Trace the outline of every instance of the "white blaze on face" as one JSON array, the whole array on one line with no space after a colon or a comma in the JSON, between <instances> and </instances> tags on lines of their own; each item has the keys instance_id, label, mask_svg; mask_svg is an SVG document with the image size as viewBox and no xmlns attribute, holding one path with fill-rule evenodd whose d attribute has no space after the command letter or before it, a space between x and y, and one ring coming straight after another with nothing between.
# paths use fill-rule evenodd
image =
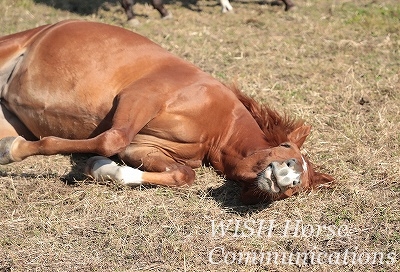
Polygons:
<instances>
[{"instance_id":1,"label":"white blaze on face","mask_svg":"<svg viewBox=\"0 0 400 272\"><path fill-rule=\"evenodd\" d=\"M306 173L308 171L308 167L307 163L304 158L305 157L301 156L302 160L302 163L303 173Z\"/></svg>"}]
</instances>

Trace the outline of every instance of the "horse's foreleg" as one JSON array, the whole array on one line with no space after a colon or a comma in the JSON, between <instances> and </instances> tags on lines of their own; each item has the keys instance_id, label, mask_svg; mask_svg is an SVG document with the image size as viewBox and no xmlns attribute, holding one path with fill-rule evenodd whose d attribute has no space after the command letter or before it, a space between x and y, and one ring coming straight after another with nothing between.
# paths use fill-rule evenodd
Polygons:
<instances>
[{"instance_id":1,"label":"horse's foreleg","mask_svg":"<svg viewBox=\"0 0 400 272\"><path fill-rule=\"evenodd\" d=\"M112 180L124 185L135 186L142 184L148 184L170 186L181 186L186 184L191 185L193 182L195 177L194 172L190 167L181 165L176 165L162 172L145 172L138 169L127 166L120 166L113 161L107 158L99 156L96 156L89 159L85 171L88 175L98 180Z\"/></svg>"},{"instance_id":2,"label":"horse's foreleg","mask_svg":"<svg viewBox=\"0 0 400 272\"><path fill-rule=\"evenodd\" d=\"M90 158L87 162L85 173L95 179L100 180L113 180L125 185L133 186L142 184L144 182L143 175L144 172L138 169L127 166L119 166L113 161L105 157L100 156L96 156Z\"/></svg>"},{"instance_id":3,"label":"horse's foreleg","mask_svg":"<svg viewBox=\"0 0 400 272\"><path fill-rule=\"evenodd\" d=\"M180 186L186 184L191 185L194 181L195 177L195 173L191 167L184 164L185 162L178 162L164 150L160 147L142 145L139 141L131 144L118 154L119 158L125 163L132 166L141 168L145 170L143 179L147 182L153 184L169 186Z\"/></svg>"}]
</instances>

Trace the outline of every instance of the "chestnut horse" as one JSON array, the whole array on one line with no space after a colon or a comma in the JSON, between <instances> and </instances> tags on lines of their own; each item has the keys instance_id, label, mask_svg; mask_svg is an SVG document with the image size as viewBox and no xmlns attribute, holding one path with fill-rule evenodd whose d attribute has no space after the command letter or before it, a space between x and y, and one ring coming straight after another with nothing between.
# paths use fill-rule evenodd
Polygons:
<instances>
[{"instance_id":1,"label":"chestnut horse","mask_svg":"<svg viewBox=\"0 0 400 272\"><path fill-rule=\"evenodd\" d=\"M312 164L301 154L300 149L310 132L310 126L304 125L303 121L293 120L257 103L234 88L229 88L195 66L177 57L146 38L122 28L99 23L79 21L64 21L56 24L44 26L0 38L0 87L1 93L0 130L0 165L20 161L32 155L45 155L79 153L94 153L100 155L88 160L87 173L96 178L110 178L127 185L152 184L170 186L191 185L195 179L194 169L204 164L213 166L218 173L242 184L241 200L247 204L282 199L304 189L308 189L333 180L331 176L314 171ZM117 155L126 165L120 166L106 157Z\"/></svg>"}]
</instances>

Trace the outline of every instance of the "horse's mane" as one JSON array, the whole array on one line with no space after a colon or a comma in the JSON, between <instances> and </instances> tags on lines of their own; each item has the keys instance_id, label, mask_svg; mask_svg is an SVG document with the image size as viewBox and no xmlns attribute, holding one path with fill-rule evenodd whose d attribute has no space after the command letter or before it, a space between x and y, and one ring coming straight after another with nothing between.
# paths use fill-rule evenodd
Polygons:
<instances>
[{"instance_id":1,"label":"horse's mane","mask_svg":"<svg viewBox=\"0 0 400 272\"><path fill-rule=\"evenodd\" d=\"M257 123L264 133L267 141L273 146L277 146L283 143L288 141L288 136L291 132L300 127L304 124L304 120L297 120L289 117L285 114L282 115L277 112L266 105L260 104L250 97L246 95L235 86L229 87L232 91L247 109L251 114Z\"/></svg>"}]
</instances>

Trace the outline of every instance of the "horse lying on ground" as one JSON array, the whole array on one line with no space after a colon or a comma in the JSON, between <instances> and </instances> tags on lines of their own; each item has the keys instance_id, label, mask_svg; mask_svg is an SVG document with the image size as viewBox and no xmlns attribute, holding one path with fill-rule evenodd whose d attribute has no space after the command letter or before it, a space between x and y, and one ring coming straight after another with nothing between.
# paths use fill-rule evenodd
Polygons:
<instances>
[{"instance_id":1,"label":"horse lying on ground","mask_svg":"<svg viewBox=\"0 0 400 272\"><path fill-rule=\"evenodd\" d=\"M331 176L314 171L312 164L301 154L300 149L310 132L310 127L300 120L293 120L257 103L235 88L229 88L195 66L177 57L146 38L122 28L99 23L78 21L64 21L56 24L44 26L0 38L0 88L1 92L0 131L0 165L20 161L32 155L45 155L79 153L94 153L100 155L88 160L87 173L95 178L110 178L126 185L153 184L172 186L191 185L195 179L194 169L204 164L213 166L216 171L228 179L238 181L242 186L241 199L246 204L283 199L305 189L309 189L333 180ZM120 166L106 157L117 155L127 166Z\"/></svg>"}]
</instances>

